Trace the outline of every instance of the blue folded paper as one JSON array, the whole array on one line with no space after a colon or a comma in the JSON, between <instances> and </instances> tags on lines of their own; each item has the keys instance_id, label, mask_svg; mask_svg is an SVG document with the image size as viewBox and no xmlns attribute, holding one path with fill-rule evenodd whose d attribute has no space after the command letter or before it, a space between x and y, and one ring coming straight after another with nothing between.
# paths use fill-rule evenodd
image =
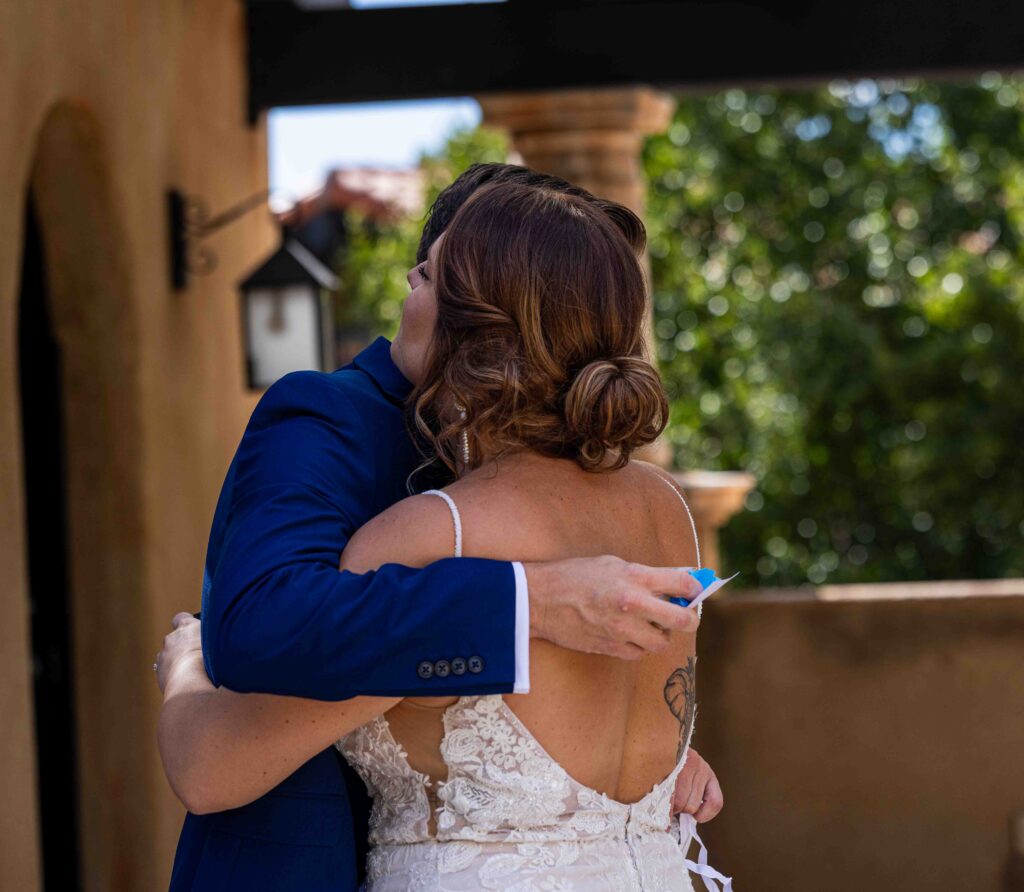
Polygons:
<instances>
[{"instance_id":1,"label":"blue folded paper","mask_svg":"<svg viewBox=\"0 0 1024 892\"><path fill-rule=\"evenodd\" d=\"M713 569L709 568L703 568L698 570L689 570L688 573L702 585L702 591L707 589L711 585L716 582L720 581ZM690 605L690 600L682 597L674 597L670 596L668 600L678 605L686 607Z\"/></svg>"}]
</instances>

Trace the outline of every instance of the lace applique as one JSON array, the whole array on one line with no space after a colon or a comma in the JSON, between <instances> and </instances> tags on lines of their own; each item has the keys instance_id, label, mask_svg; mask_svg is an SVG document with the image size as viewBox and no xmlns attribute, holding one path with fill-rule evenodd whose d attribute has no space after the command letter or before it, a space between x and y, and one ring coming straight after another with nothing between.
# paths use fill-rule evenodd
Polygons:
<instances>
[{"instance_id":1,"label":"lace applique","mask_svg":"<svg viewBox=\"0 0 1024 892\"><path fill-rule=\"evenodd\" d=\"M427 788L432 784L427 776L411 768L405 752L392 735L386 719L378 716L343 738L336 745L363 780L373 801L370 819L369 841L371 845L386 843L410 843L429 839L428 827L430 810Z\"/></svg>"},{"instance_id":2,"label":"lace applique","mask_svg":"<svg viewBox=\"0 0 1024 892\"><path fill-rule=\"evenodd\" d=\"M499 695L462 698L445 711L441 755L448 768L448 780L436 784L436 837L428 836L430 779L412 768L384 718L377 718L339 741L338 748L363 778L373 799L368 870L371 890L504 890L508 892L547 892L649 890L692 892L679 842L678 827L670 828L671 795L686 756L679 761L672 773L635 804L621 803L575 781L541 746Z\"/></svg>"}]
</instances>

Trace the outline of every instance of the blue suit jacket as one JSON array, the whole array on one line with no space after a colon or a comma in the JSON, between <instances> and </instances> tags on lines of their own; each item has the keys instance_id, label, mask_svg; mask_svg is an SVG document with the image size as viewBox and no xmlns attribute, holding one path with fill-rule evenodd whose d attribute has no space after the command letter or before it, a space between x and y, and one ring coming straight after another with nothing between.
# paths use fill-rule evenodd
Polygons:
<instances>
[{"instance_id":1,"label":"blue suit jacket","mask_svg":"<svg viewBox=\"0 0 1024 892\"><path fill-rule=\"evenodd\" d=\"M411 386L390 359L390 342L380 337L348 366L333 373L297 372L285 376L268 389L255 409L228 472L215 513L207 554L202 607L203 653L213 683L241 692L263 692L336 700L358 695L454 695L511 692L514 681L515 582L511 564L477 559L445 559L419 571L392 563L364 576L338 571L340 554L356 528L406 495L406 480L420 460L405 428L402 406ZM356 888L363 869L368 802L363 785L333 747L317 756L271 792L248 806L217 814L186 817L174 863L170 890L276 890L343 890Z\"/></svg>"}]
</instances>

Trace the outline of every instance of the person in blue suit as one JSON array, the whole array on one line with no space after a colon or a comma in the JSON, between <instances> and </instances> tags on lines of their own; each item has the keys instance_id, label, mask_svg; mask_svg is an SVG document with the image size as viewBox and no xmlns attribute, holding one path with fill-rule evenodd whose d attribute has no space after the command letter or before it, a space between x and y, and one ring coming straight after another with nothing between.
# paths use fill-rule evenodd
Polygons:
<instances>
[{"instance_id":1,"label":"person in blue suit","mask_svg":"<svg viewBox=\"0 0 1024 892\"><path fill-rule=\"evenodd\" d=\"M529 638L537 636L574 649L635 659L662 644L662 628L692 628L690 613L666 602L662 595L692 596L693 581L676 569L639 567L608 557L528 565L468 558L442 560L419 570L392 564L361 576L338 570L340 554L357 528L410 493L437 484L436 469L424 467L405 420L404 402L413 387L394 360L397 346L380 337L347 366L333 373L295 372L269 387L255 409L227 473L213 519L203 581L201 623L179 623L159 659L162 686L197 625L201 631L201 658L211 682L238 692L259 692L333 701L359 696L438 696L529 691ZM221 811L193 788L181 795L189 810L177 845L170 890L354 890L361 882L366 845L368 804L364 786L333 747L320 753L270 792L246 806ZM537 183L587 196L563 180L511 165L475 165L439 196L422 235L419 262L463 201L484 183L498 180ZM680 782L707 818L720 808L720 791L712 773L698 756ZM169 778L181 777L187 766L169 766Z\"/></svg>"}]
</instances>

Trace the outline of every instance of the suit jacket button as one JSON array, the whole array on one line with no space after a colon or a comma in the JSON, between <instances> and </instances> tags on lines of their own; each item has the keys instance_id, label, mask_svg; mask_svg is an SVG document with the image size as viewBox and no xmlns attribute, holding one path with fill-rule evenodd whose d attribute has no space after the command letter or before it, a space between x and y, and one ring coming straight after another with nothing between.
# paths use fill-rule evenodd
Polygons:
<instances>
[{"instance_id":1,"label":"suit jacket button","mask_svg":"<svg viewBox=\"0 0 1024 892\"><path fill-rule=\"evenodd\" d=\"M430 679L434 673L434 664L428 661L424 661L419 664L417 670L419 677L423 679Z\"/></svg>"},{"instance_id":2,"label":"suit jacket button","mask_svg":"<svg viewBox=\"0 0 1024 892\"><path fill-rule=\"evenodd\" d=\"M458 676L464 675L467 669L466 660L458 656L451 661L451 669L452 673Z\"/></svg>"},{"instance_id":3,"label":"suit jacket button","mask_svg":"<svg viewBox=\"0 0 1024 892\"><path fill-rule=\"evenodd\" d=\"M446 660L438 660L434 665L434 672L437 677L442 678L447 678L451 671L451 664Z\"/></svg>"},{"instance_id":4,"label":"suit jacket button","mask_svg":"<svg viewBox=\"0 0 1024 892\"><path fill-rule=\"evenodd\" d=\"M482 672L484 667L483 659L479 656L475 655L469 658L467 662L468 669L471 673L478 674Z\"/></svg>"}]
</instances>

